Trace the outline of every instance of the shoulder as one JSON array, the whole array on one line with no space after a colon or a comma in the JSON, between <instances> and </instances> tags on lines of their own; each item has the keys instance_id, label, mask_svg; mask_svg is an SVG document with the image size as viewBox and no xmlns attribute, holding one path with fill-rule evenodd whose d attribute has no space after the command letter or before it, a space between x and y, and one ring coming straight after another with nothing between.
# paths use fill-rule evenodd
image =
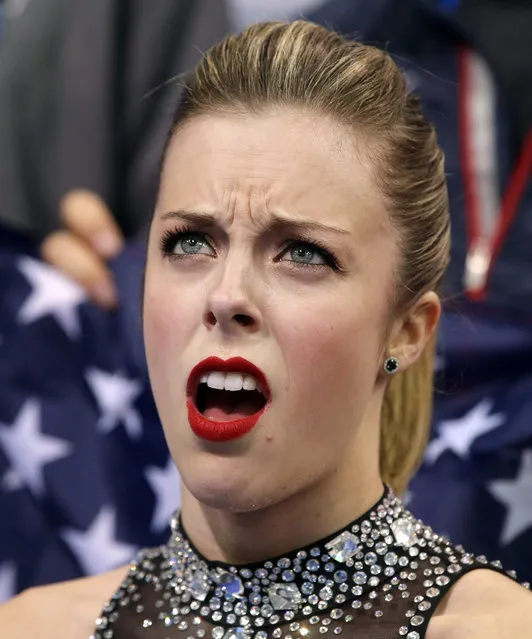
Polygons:
<instances>
[{"instance_id":1,"label":"shoulder","mask_svg":"<svg viewBox=\"0 0 532 639\"><path fill-rule=\"evenodd\" d=\"M532 636L532 593L527 589L509 577L496 571L487 569L476 569L461 577L453 586L439 605L429 625L427 632L427 639L459 639L467 637L483 637L483 639L527 639Z\"/></svg>"},{"instance_id":2,"label":"shoulder","mask_svg":"<svg viewBox=\"0 0 532 639\"><path fill-rule=\"evenodd\" d=\"M463 614L492 611L494 606L499 607L520 604L528 607L532 610L532 593L513 579L496 571L488 569L476 569L466 574L456 582L447 595L441 602L436 614Z\"/></svg>"},{"instance_id":3,"label":"shoulder","mask_svg":"<svg viewBox=\"0 0 532 639\"><path fill-rule=\"evenodd\" d=\"M0 626L2 630L2 637L16 637L20 639L29 639L35 637L50 639L58 636L58 628L62 637L87 637L94 631L102 606L125 576L126 567L98 576L68 581L57 584L31 588L18 595L0 607Z\"/></svg>"}]
</instances>

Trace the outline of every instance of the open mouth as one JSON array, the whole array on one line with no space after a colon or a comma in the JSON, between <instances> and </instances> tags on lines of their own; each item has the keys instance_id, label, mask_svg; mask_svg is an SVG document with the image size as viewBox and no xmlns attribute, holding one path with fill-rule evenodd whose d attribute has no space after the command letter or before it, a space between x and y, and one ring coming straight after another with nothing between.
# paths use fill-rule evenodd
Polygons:
<instances>
[{"instance_id":1,"label":"open mouth","mask_svg":"<svg viewBox=\"0 0 532 639\"><path fill-rule=\"evenodd\" d=\"M254 428L271 402L270 390L264 374L252 363L240 357L236 357L225 361L215 357L210 357L196 366L191 373L187 387L187 400L188 420L193 432L199 437L212 441L223 442L243 436Z\"/></svg>"},{"instance_id":2,"label":"open mouth","mask_svg":"<svg viewBox=\"0 0 532 639\"><path fill-rule=\"evenodd\" d=\"M242 375L238 373L212 373L203 376L196 391L195 404L198 411L208 419L219 422L232 421L251 416L259 412L265 407L267 400L264 394L259 389L255 380L251 377ZM224 388L220 388L223 384Z\"/></svg>"}]
</instances>

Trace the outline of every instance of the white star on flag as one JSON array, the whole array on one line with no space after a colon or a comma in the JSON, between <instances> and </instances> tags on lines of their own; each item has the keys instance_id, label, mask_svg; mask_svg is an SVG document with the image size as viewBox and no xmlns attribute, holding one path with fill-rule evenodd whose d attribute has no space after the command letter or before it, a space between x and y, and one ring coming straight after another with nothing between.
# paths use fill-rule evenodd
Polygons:
<instances>
[{"instance_id":1,"label":"white star on flag","mask_svg":"<svg viewBox=\"0 0 532 639\"><path fill-rule=\"evenodd\" d=\"M519 471L516 478L512 480L502 479L489 482L488 489L495 499L506 506L507 511L500 542L503 546L509 544L532 525L532 450L528 450L523 454Z\"/></svg>"},{"instance_id":2,"label":"white star on flag","mask_svg":"<svg viewBox=\"0 0 532 639\"><path fill-rule=\"evenodd\" d=\"M151 487L156 497L156 503L150 529L153 532L160 532L168 525L171 517L180 503L180 478L176 467L170 456L166 467L162 469L157 467L148 467L146 470L146 476Z\"/></svg>"},{"instance_id":3,"label":"white star on flag","mask_svg":"<svg viewBox=\"0 0 532 639\"><path fill-rule=\"evenodd\" d=\"M5 602L11 598L16 594L16 577L15 564L12 562L5 562L0 565L0 603Z\"/></svg>"},{"instance_id":4,"label":"white star on flag","mask_svg":"<svg viewBox=\"0 0 532 639\"><path fill-rule=\"evenodd\" d=\"M22 479L18 473L14 469L10 468L11 469L7 470L0 481L0 488L7 492L12 492L24 487L24 483Z\"/></svg>"},{"instance_id":5,"label":"white star on flag","mask_svg":"<svg viewBox=\"0 0 532 639\"><path fill-rule=\"evenodd\" d=\"M42 495L44 491L44 479L43 472L44 466L67 456L72 452L72 445L68 442L40 432L40 405L35 399L29 399L24 404L11 425L0 423L0 441L13 468L16 472L36 495Z\"/></svg>"},{"instance_id":6,"label":"white star on flag","mask_svg":"<svg viewBox=\"0 0 532 639\"><path fill-rule=\"evenodd\" d=\"M426 451L425 460L430 463L434 463L446 449L451 451L463 459L467 457L473 442L479 437L501 426L506 420L501 413L490 414L494 403L486 397L461 418L441 421L438 425L438 436L430 442Z\"/></svg>"},{"instance_id":7,"label":"white star on flag","mask_svg":"<svg viewBox=\"0 0 532 639\"><path fill-rule=\"evenodd\" d=\"M103 506L90 526L85 532L73 529L64 529L61 534L78 560L86 574L97 574L111 570L129 562L133 559L138 549L136 546L117 541L115 537L115 530L116 526L115 515L111 507Z\"/></svg>"},{"instance_id":8,"label":"white star on flag","mask_svg":"<svg viewBox=\"0 0 532 639\"><path fill-rule=\"evenodd\" d=\"M19 268L31 285L33 290L20 309L18 315L18 320L23 324L28 324L47 315L52 315L71 339L81 334L78 314L78 307L80 303L86 300L86 295L83 289L73 281L52 267L27 257L23 257L18 262Z\"/></svg>"},{"instance_id":9,"label":"white star on flag","mask_svg":"<svg viewBox=\"0 0 532 639\"><path fill-rule=\"evenodd\" d=\"M87 371L85 375L102 413L98 425L104 433L108 433L122 421L130 437L138 439L142 433L142 422L139 413L133 406L134 402L144 389L139 381L129 379L118 373L113 374L94 368Z\"/></svg>"}]
</instances>

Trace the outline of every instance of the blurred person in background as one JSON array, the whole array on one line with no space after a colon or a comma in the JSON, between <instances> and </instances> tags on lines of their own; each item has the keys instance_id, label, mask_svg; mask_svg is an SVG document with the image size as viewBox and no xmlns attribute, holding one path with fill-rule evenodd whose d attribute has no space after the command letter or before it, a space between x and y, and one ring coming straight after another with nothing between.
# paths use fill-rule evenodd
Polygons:
<instances>
[{"instance_id":1,"label":"blurred person in background","mask_svg":"<svg viewBox=\"0 0 532 639\"><path fill-rule=\"evenodd\" d=\"M100 306L111 309L117 303L116 289L106 262L118 254L127 238L135 237L143 229L147 212L153 208L158 158L162 149L167 103L180 89L179 75L191 67L209 44L232 28L240 29L257 19L289 19L323 4L321 0L296 0L266 3L256 0L199 0L159 0L153 3L134 0L125 3L85 2L78 0L10 0L11 22L0 63L0 223L38 238L43 258L77 280Z\"/></svg>"},{"instance_id":2,"label":"blurred person in background","mask_svg":"<svg viewBox=\"0 0 532 639\"><path fill-rule=\"evenodd\" d=\"M116 292L104 260L116 256L125 239L139 232L153 203L157 166L166 123L165 110L169 100L180 90L178 76L198 60L202 51L229 29L225 4L216 0L159 0L151 4L138 0L123 2L65 0L11 1L0 63L0 221L9 228L29 234L41 242L43 256L82 283L102 306L110 308L116 304Z\"/></svg>"},{"instance_id":3,"label":"blurred person in background","mask_svg":"<svg viewBox=\"0 0 532 639\"><path fill-rule=\"evenodd\" d=\"M438 530L478 552L511 564L532 580L532 320L532 4L527 0L381 0L370 3L358 0L332 0L310 16L313 20L386 48L403 69L412 90L421 97L426 115L435 123L446 160L452 220L452 253L446 281L447 300L442 325L434 426L423 467L410 486L411 508Z\"/></svg>"}]
</instances>

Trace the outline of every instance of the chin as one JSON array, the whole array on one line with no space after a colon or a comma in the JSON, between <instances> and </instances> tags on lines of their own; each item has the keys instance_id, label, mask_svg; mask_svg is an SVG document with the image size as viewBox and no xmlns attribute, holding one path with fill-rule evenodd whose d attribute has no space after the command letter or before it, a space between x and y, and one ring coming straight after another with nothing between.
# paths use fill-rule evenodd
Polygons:
<instances>
[{"instance_id":1,"label":"chin","mask_svg":"<svg viewBox=\"0 0 532 639\"><path fill-rule=\"evenodd\" d=\"M252 466L244 461L238 461L233 458L223 457L216 457L212 455L199 455L204 459L200 459L195 455L191 455L184 463L180 464L182 480L190 494L202 504L210 508L235 513L248 513L263 509L276 502L274 486L267 487L261 479L263 475L254 463L254 476L251 476Z\"/></svg>"}]
</instances>

